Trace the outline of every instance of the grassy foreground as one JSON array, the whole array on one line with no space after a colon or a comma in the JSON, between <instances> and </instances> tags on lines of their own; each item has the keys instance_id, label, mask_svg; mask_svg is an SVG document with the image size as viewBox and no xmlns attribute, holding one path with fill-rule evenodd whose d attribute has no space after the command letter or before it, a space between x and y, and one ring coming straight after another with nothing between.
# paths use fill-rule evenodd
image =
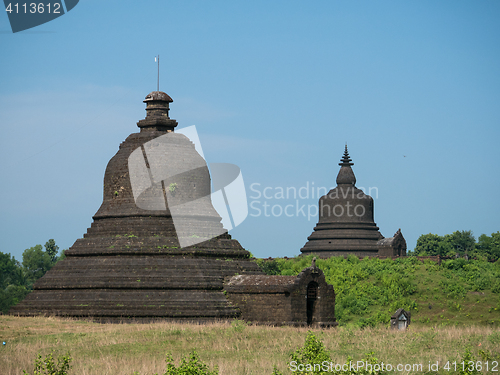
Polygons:
<instances>
[{"instance_id":1,"label":"grassy foreground","mask_svg":"<svg viewBox=\"0 0 500 375\"><path fill-rule=\"evenodd\" d=\"M221 375L270 375L274 365L285 374L292 374L287 368L290 354L303 345L307 334L307 328L248 326L239 321L203 325L170 323L136 324L103 324L49 317L26 318L22 317L0 316L0 340L7 343L0 348L0 368L2 374L22 374L22 370L32 371L33 362L38 352L44 356L53 351L56 356L70 352L73 358L71 374L87 375L118 374L130 375L137 371L141 375L161 373L165 370L165 354L171 352L175 360L195 349L203 361L212 367L217 364ZM467 347L477 360L481 360L480 351L488 352L495 360L500 360L500 329L489 326L456 327L448 326L432 327L416 323L406 332L392 331L385 327L359 329L345 326L327 330L313 330L316 336L322 341L336 363L344 363L350 355L355 362L365 357L365 353L374 352L380 363L407 364L422 363L425 371L429 362L439 361L441 368L447 361L460 359ZM398 371L394 374L407 374L416 372ZM444 374L454 372L440 371Z\"/></svg>"}]
</instances>

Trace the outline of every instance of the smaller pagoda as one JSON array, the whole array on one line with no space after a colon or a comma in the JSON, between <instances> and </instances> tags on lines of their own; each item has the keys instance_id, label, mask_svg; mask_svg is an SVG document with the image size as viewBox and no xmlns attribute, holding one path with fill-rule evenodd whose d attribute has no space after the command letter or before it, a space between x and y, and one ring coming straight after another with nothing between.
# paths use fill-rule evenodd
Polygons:
<instances>
[{"instance_id":1,"label":"smaller pagoda","mask_svg":"<svg viewBox=\"0 0 500 375\"><path fill-rule=\"evenodd\" d=\"M384 238L380 232L374 220L374 205L373 198L356 187L356 178L352 169L352 162L346 144L343 156L339 165L341 167L336 180L337 186L319 199L319 220L312 234L308 237L308 241L300 251L304 254L316 254L321 257L356 255L360 257L369 256L381 256L385 257L406 256L406 242L399 229L392 238Z\"/></svg>"}]
</instances>

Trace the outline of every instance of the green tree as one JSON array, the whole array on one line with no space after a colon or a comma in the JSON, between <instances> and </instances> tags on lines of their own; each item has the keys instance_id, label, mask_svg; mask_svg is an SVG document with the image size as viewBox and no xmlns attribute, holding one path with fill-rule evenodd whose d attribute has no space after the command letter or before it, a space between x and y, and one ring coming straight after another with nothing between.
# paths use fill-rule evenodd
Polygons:
<instances>
[{"instance_id":1,"label":"green tree","mask_svg":"<svg viewBox=\"0 0 500 375\"><path fill-rule=\"evenodd\" d=\"M280 275L281 273L281 269L279 264L276 260L272 260L260 259L257 262L262 270L266 275Z\"/></svg>"},{"instance_id":2,"label":"green tree","mask_svg":"<svg viewBox=\"0 0 500 375\"><path fill-rule=\"evenodd\" d=\"M63 250L62 250L59 256L56 261L57 262L66 258L65 252L69 249L65 249Z\"/></svg>"},{"instance_id":3,"label":"green tree","mask_svg":"<svg viewBox=\"0 0 500 375\"><path fill-rule=\"evenodd\" d=\"M0 309L3 313L7 314L10 308L20 302L28 295L30 291L24 286L9 285L6 289L0 291Z\"/></svg>"},{"instance_id":4,"label":"green tree","mask_svg":"<svg viewBox=\"0 0 500 375\"><path fill-rule=\"evenodd\" d=\"M436 234L430 234L422 235L417 239L417 243L414 251L415 255L422 256L437 256L435 255L445 256L453 250L453 247L450 241L445 241L445 238Z\"/></svg>"},{"instance_id":5,"label":"green tree","mask_svg":"<svg viewBox=\"0 0 500 375\"><path fill-rule=\"evenodd\" d=\"M453 250L451 251L462 256L466 254L470 255L474 252L476 245L476 241L471 230L468 231L456 231L450 235L445 235L443 239Z\"/></svg>"},{"instance_id":6,"label":"green tree","mask_svg":"<svg viewBox=\"0 0 500 375\"><path fill-rule=\"evenodd\" d=\"M495 232L497 233L492 233L491 236L491 241L490 254L492 259L500 259L500 231Z\"/></svg>"},{"instance_id":7,"label":"green tree","mask_svg":"<svg viewBox=\"0 0 500 375\"><path fill-rule=\"evenodd\" d=\"M40 278L49 270L50 270L57 261L64 258L64 250L59 258L57 255L59 248L53 239L49 239L45 245L45 252L41 245L37 245L24 251L22 265L9 254L0 253L0 311L7 313L10 307L22 301L31 290L34 282Z\"/></svg>"},{"instance_id":8,"label":"green tree","mask_svg":"<svg viewBox=\"0 0 500 375\"><path fill-rule=\"evenodd\" d=\"M498 230L496 233L492 233L490 237L483 233L478 239L476 247L478 253L490 259L496 260L500 259L500 233Z\"/></svg>"},{"instance_id":9,"label":"green tree","mask_svg":"<svg viewBox=\"0 0 500 375\"><path fill-rule=\"evenodd\" d=\"M11 284L15 284L19 276L17 272L16 272L19 267L18 263L13 256L12 258L10 254L5 254L0 252L0 288L4 289Z\"/></svg>"},{"instance_id":10,"label":"green tree","mask_svg":"<svg viewBox=\"0 0 500 375\"><path fill-rule=\"evenodd\" d=\"M438 236L440 235L430 233L419 237L414 251L415 255L425 256L423 255L433 256L437 255L442 256L452 256L456 254L463 256L466 254L470 255L473 254L476 247L476 241L471 230L467 231L455 231L454 233L443 236Z\"/></svg>"},{"instance_id":11,"label":"green tree","mask_svg":"<svg viewBox=\"0 0 500 375\"><path fill-rule=\"evenodd\" d=\"M54 239L49 239L44 246L45 246L45 251L47 252L51 259L54 264L57 260L57 255L59 248L59 246L57 246Z\"/></svg>"},{"instance_id":12,"label":"green tree","mask_svg":"<svg viewBox=\"0 0 500 375\"><path fill-rule=\"evenodd\" d=\"M41 245L37 245L25 250L23 253L23 262L22 262L27 281L30 288L34 282L43 276L47 271L51 269L54 264L51 257L48 252L44 251Z\"/></svg>"},{"instance_id":13,"label":"green tree","mask_svg":"<svg viewBox=\"0 0 500 375\"><path fill-rule=\"evenodd\" d=\"M21 301L29 292L25 286L26 282L22 268L18 261L9 254L0 253L0 309L3 313L7 313L10 307Z\"/></svg>"}]
</instances>

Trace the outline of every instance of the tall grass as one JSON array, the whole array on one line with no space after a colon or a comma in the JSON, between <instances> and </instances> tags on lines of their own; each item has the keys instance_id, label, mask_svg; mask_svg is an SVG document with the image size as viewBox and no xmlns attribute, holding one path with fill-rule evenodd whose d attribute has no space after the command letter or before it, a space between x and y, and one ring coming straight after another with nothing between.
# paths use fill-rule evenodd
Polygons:
<instances>
[{"instance_id":1,"label":"tall grass","mask_svg":"<svg viewBox=\"0 0 500 375\"><path fill-rule=\"evenodd\" d=\"M287 364L291 353L304 344L308 329L289 327L246 326L243 322L225 322L202 325L159 322L148 324L102 324L50 317L29 318L25 317L0 316L0 340L7 344L0 348L0 373L5 374L22 374L23 369L32 371L33 361L39 352L44 356L54 350L54 356L71 352L73 368L71 374L85 375L119 374L130 375L137 371L141 375L161 373L165 370L165 355L170 352L176 360L194 349L199 353L201 359L212 368L217 364L221 375L270 375L275 364L280 371L288 375ZM443 362L459 359L467 346L479 360L479 349L488 352L498 360L500 356L500 329L486 326L454 327L431 327L416 323L406 332L393 331L384 326L363 329L342 327L326 330L313 330L316 336L322 341L336 363L344 363L350 355L355 360L360 360L369 352L375 352L375 356L386 363L414 363Z\"/></svg>"}]
</instances>

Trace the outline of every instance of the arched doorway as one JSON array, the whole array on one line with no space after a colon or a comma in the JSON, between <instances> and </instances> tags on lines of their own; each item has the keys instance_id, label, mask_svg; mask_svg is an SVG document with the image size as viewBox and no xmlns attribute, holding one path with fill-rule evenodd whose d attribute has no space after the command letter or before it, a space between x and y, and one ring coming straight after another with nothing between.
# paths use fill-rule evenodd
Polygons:
<instances>
[{"instance_id":1,"label":"arched doorway","mask_svg":"<svg viewBox=\"0 0 500 375\"><path fill-rule=\"evenodd\" d=\"M318 291L318 285L316 282L312 281L308 284L307 289L307 324L310 325L313 321L313 319Z\"/></svg>"},{"instance_id":2,"label":"arched doorway","mask_svg":"<svg viewBox=\"0 0 500 375\"><path fill-rule=\"evenodd\" d=\"M402 256L402 247L400 243L397 247L397 254L395 255L399 256Z\"/></svg>"},{"instance_id":3,"label":"arched doorway","mask_svg":"<svg viewBox=\"0 0 500 375\"><path fill-rule=\"evenodd\" d=\"M404 313L402 314L401 314L398 320L398 330L405 330L407 327L407 319Z\"/></svg>"}]
</instances>

